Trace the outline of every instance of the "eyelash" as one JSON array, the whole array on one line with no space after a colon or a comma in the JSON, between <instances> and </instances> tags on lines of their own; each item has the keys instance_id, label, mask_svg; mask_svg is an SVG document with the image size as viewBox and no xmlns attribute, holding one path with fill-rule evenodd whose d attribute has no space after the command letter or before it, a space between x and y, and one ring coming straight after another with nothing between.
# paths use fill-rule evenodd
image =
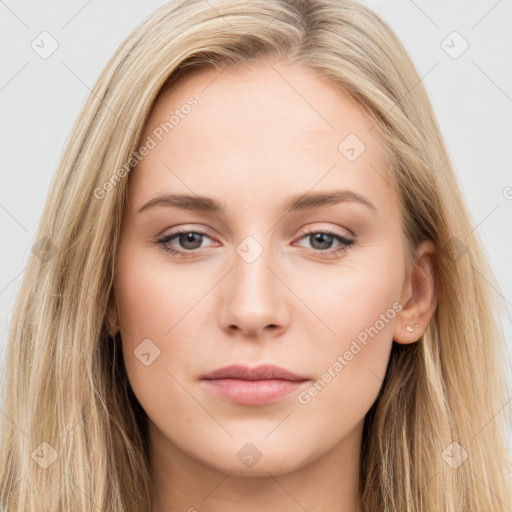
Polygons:
<instances>
[{"instance_id":1,"label":"eyelash","mask_svg":"<svg viewBox=\"0 0 512 512\"><path fill-rule=\"evenodd\" d=\"M333 231L327 229L325 230L315 230L303 232L299 240L301 240L307 236L314 234L324 234L332 236L342 244L341 246L335 249L328 249L323 251L311 249L314 253L324 254L327 256L320 256L327 258L335 257L340 253L346 252L355 242L355 240L344 237ZM193 257L197 255L198 250L194 250L184 251L173 248L168 243L179 235L193 233L211 238L207 233L199 229L200 230L183 230L168 234L156 240L156 242L160 247L165 252L177 255L184 258Z\"/></svg>"}]
</instances>

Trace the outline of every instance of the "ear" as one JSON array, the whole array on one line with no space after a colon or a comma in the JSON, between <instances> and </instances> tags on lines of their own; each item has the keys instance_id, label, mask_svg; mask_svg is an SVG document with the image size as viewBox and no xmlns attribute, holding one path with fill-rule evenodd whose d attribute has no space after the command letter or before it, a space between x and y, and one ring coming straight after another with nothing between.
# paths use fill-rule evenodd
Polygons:
<instances>
[{"instance_id":1,"label":"ear","mask_svg":"<svg viewBox=\"0 0 512 512\"><path fill-rule=\"evenodd\" d=\"M117 308L117 303L115 297L114 289L112 289L108 303L105 317L106 315L107 324L110 336L114 337L119 330L119 318Z\"/></svg>"},{"instance_id":2,"label":"ear","mask_svg":"<svg viewBox=\"0 0 512 512\"><path fill-rule=\"evenodd\" d=\"M400 301L404 308L399 313L394 327L393 338L397 343L408 344L418 341L423 334L437 306L437 297L435 277L435 259L436 255L435 246L432 241L428 240L421 243L410 275L405 280Z\"/></svg>"}]
</instances>

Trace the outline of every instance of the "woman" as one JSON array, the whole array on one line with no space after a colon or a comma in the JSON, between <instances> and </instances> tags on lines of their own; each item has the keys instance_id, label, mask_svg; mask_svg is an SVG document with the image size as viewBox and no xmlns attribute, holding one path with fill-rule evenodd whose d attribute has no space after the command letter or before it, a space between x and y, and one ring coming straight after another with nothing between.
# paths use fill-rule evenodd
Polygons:
<instances>
[{"instance_id":1,"label":"woman","mask_svg":"<svg viewBox=\"0 0 512 512\"><path fill-rule=\"evenodd\" d=\"M507 399L500 359L504 355L489 282L494 282L473 229L426 93L408 55L387 24L365 6L352 0L220 0L216 2L181 0L159 8L128 37L104 70L78 119L53 184L14 313L8 351L0 459L0 484L5 510L256 511L503 511L511 509L510 464L504 445L500 411Z\"/></svg>"}]
</instances>

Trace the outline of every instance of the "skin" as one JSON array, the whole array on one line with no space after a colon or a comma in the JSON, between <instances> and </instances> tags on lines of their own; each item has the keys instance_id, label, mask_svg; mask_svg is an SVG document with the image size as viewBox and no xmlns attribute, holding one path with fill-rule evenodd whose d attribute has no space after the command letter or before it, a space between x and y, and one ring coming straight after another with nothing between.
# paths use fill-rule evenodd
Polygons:
<instances>
[{"instance_id":1,"label":"skin","mask_svg":"<svg viewBox=\"0 0 512 512\"><path fill-rule=\"evenodd\" d=\"M369 116L347 95L311 71L285 61L262 60L242 67L194 71L161 93L147 121L141 142L192 95L199 103L140 162L130 175L115 276L115 304L109 309L109 320L120 326L126 370L134 392L150 419L151 465L154 489L154 511L281 511L360 511L358 474L363 422L381 387L393 342L409 344L419 340L430 319L436 302L431 274L435 249L430 241L421 245L412 275L406 276L399 201L388 174L380 140ZM233 403L211 393L198 378L202 374L236 362L252 366L271 362L310 379L300 391L309 390L366 327L373 326L397 301L402 307L307 405L299 402L297 391L272 404L250 406ZM376 209L351 201L304 211L283 213L282 206L288 196L346 188L366 197ZM213 197L227 205L223 215L159 205L137 212L148 201L167 192ZM165 252L156 239L183 227L187 232L208 231L193 244L177 236L166 244L195 254L188 258ZM354 161L349 161L337 147L350 132L356 134L367 147ZM325 252L342 246L335 238L317 241L306 232L321 233L327 228L356 242L344 251L327 258ZM254 238L264 251L250 264L236 250L248 235ZM133 353L145 338L161 351L147 367ZM262 456L251 468L243 464L236 454L250 441ZM405 326L419 326L408 333Z\"/></svg>"}]
</instances>

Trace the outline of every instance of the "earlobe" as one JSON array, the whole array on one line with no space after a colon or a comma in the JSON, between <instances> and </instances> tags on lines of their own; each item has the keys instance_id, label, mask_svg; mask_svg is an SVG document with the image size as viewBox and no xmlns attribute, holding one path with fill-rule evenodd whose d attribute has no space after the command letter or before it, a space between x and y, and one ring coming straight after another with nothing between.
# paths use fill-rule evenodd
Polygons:
<instances>
[{"instance_id":1,"label":"earlobe","mask_svg":"<svg viewBox=\"0 0 512 512\"><path fill-rule=\"evenodd\" d=\"M421 338L436 308L437 304L435 269L435 245L431 240L425 240L420 246L417 252L416 261L409 277L404 284L401 303L405 305L398 315L393 334L394 341L401 344L408 344L416 342Z\"/></svg>"}]
</instances>

